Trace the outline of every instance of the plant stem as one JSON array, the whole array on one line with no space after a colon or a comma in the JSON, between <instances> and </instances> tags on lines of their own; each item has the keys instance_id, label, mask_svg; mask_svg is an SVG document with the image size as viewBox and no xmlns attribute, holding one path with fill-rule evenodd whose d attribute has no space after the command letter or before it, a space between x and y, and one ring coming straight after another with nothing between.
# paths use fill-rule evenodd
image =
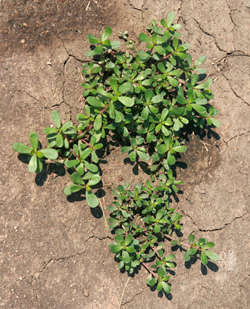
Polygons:
<instances>
[{"instance_id":1,"label":"plant stem","mask_svg":"<svg viewBox=\"0 0 250 309\"><path fill-rule=\"evenodd\" d=\"M157 257L161 260L161 258L157 250L153 247L150 248L156 253Z\"/></svg>"},{"instance_id":2,"label":"plant stem","mask_svg":"<svg viewBox=\"0 0 250 309\"><path fill-rule=\"evenodd\" d=\"M82 141L86 144L91 148L93 147L87 142L83 139L80 140Z\"/></svg>"},{"instance_id":3,"label":"plant stem","mask_svg":"<svg viewBox=\"0 0 250 309\"><path fill-rule=\"evenodd\" d=\"M179 240L178 241L177 245L186 246L184 247L190 248L194 248L200 251L202 251L199 247L195 246L192 246L183 242ZM175 241L177 240L172 237L168 235L165 235L165 238L170 239Z\"/></svg>"},{"instance_id":4,"label":"plant stem","mask_svg":"<svg viewBox=\"0 0 250 309\"><path fill-rule=\"evenodd\" d=\"M160 279L157 274L152 271L143 261L142 263L143 267L153 276L159 280Z\"/></svg>"}]
</instances>

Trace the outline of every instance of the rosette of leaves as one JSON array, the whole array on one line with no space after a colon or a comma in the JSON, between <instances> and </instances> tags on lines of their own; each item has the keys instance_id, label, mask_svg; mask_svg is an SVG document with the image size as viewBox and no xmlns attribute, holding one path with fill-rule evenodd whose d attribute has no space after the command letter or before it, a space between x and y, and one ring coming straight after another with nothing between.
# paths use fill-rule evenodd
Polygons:
<instances>
[{"instance_id":1,"label":"rosette of leaves","mask_svg":"<svg viewBox=\"0 0 250 309\"><path fill-rule=\"evenodd\" d=\"M183 230L180 221L182 216L172 208L169 207L169 197L171 190L167 190L161 186L154 186L148 179L145 186L137 184L134 191L129 190L129 186L127 183L123 186L119 185L113 193L116 198L112 206L107 207L111 213L109 220L111 230L116 234L114 241L110 246L110 250L114 253L120 269L124 268L129 274L133 274L136 268L140 265L146 268L150 274L147 280L147 284L151 287L156 286L157 291L163 290L170 294L171 288L168 282L170 278L170 273L168 270L175 267L175 254L171 254L165 255L164 244L165 240L171 241L172 246L188 247L185 251L184 260L188 261L194 256L199 255L201 260L202 264L206 265L209 258L213 261L218 261L219 257L216 253L209 250L215 245L204 238L200 238L198 242L194 242L194 235L189 235L189 244L185 244L180 240L171 240L173 232ZM175 183L172 173L169 173L169 187Z\"/></svg>"},{"instance_id":2,"label":"rosette of leaves","mask_svg":"<svg viewBox=\"0 0 250 309\"><path fill-rule=\"evenodd\" d=\"M162 18L160 27L154 20L148 30L148 34L141 33L138 38L146 44L145 50L138 50L136 55L112 49L104 40L111 32L109 28L105 29L104 39L99 36L99 39L89 36L89 40L95 47L87 56L93 55L96 62L84 65L85 82L82 84L85 89L83 94L87 100L85 108L86 113L93 116L93 126L98 136L105 137L107 130L114 130L120 134L127 145L122 148L122 152L128 152L131 161L152 159L153 163L151 167L152 174L158 175L159 171L165 171L175 164L177 153L186 151L185 142L182 133L191 126L203 128L207 125L220 126L219 121L214 118L217 114L217 110L209 106L208 101L213 97L210 88L212 79L204 80L206 71L198 67L205 61L206 57L202 56L193 65L191 56L188 52L189 45L179 40L181 34L176 31L182 27L178 24L174 24L174 14L170 13L165 21ZM96 53L96 49L101 52Z\"/></svg>"},{"instance_id":3,"label":"rosette of leaves","mask_svg":"<svg viewBox=\"0 0 250 309\"><path fill-rule=\"evenodd\" d=\"M97 207L99 205L99 201L97 197L92 191L92 187L99 183L100 181L100 177L98 174L94 174L88 171L85 175L84 172L79 172L79 169L78 172L76 172L71 175L71 179L74 183L69 184L64 190L65 195L70 195L81 190L84 190L86 197L87 202L90 207L93 208Z\"/></svg>"},{"instance_id":4,"label":"rosette of leaves","mask_svg":"<svg viewBox=\"0 0 250 309\"><path fill-rule=\"evenodd\" d=\"M150 281L151 286L157 283L157 288L160 292L160 287L169 292L171 287L166 283L170 277L166 272L168 268L172 268L174 264L169 262L175 258L172 254L170 257L163 256L164 249L159 250L159 244L164 237L165 233L172 233L173 229L181 229L181 226L178 224L182 216L169 207L168 198L169 191L155 186L148 180L145 186L137 184L134 191L128 189L128 183L123 186L119 185L113 193L116 197L113 205L108 208L112 215L109 219L110 227L116 235L115 240L110 246L111 251L115 254L115 258L119 263L119 268L123 268L131 274L134 272L137 267L141 264L148 269L155 280ZM145 264L157 258L155 266L150 268ZM156 274L154 271L156 268Z\"/></svg>"},{"instance_id":5,"label":"rosette of leaves","mask_svg":"<svg viewBox=\"0 0 250 309\"><path fill-rule=\"evenodd\" d=\"M56 127L48 127L44 129L44 133L48 136L47 137L49 144L49 146L52 147L56 146L57 148L61 148L63 147L67 149L69 148L69 141L67 136L75 137L76 135L76 131L71 121L69 121L62 125L61 122L60 116L58 112L59 111L54 110L52 113L52 119L55 126Z\"/></svg>"},{"instance_id":6,"label":"rosette of leaves","mask_svg":"<svg viewBox=\"0 0 250 309\"><path fill-rule=\"evenodd\" d=\"M58 152L56 149L46 148L42 149L41 143L39 141L36 133L34 132L30 132L29 136L30 142L31 147L24 145L26 144L20 143L14 143L12 147L15 152L26 155L29 157L29 161L28 168L30 172L34 172L39 173L42 171L43 167L43 163L45 159L56 160L58 156Z\"/></svg>"}]
</instances>

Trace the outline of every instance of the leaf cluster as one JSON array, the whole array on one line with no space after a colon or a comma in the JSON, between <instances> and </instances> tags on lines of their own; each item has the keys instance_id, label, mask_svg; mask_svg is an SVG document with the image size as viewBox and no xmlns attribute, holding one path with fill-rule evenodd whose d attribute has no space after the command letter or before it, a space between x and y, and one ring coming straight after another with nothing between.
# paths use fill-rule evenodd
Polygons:
<instances>
[{"instance_id":1,"label":"leaf cluster","mask_svg":"<svg viewBox=\"0 0 250 309\"><path fill-rule=\"evenodd\" d=\"M170 269L174 267L175 254L165 254L165 240L172 240L172 245L184 246L188 247L183 258L188 261L195 255L200 254L201 262L206 265L209 259L217 261L220 257L209 249L215 245L202 237L196 243L192 234L189 238L190 244L186 245L180 240L174 240L173 233L182 229L180 221L183 216L170 207L170 195L178 192L177 185L183 183L174 177L173 168L180 153L186 152L185 133L196 128L202 130L209 126L220 126L219 121L215 118L219 112L208 101L213 98L210 88L212 79L206 79L206 71L199 67L206 60L206 56L202 56L193 63L191 55L188 53L189 45L181 41L179 31L181 24L174 24L174 13L170 12L166 19L157 24L155 20L147 28L147 33L139 33L142 49L135 50L135 41L128 40L128 32L120 33L120 37L126 42L128 50L120 51L121 41L111 41L112 28L106 27L102 36L87 35L91 45L86 57L92 57L92 61L83 65L84 80L83 85L84 112L77 114L77 126L70 121L63 124L57 111L52 112L53 125L44 129L47 140L47 146L43 147L35 132L30 133L30 147L20 143L13 144L13 150L29 157L28 167L30 172L40 173L46 161L62 164L70 173L71 181L63 191L67 196L78 191L85 195L88 205L93 208L100 204L95 190L101 181L101 172L99 164L101 153L105 152L108 139L115 139L120 143L122 152L127 153L131 163L147 166L146 170L150 178L143 184L138 184L131 191L128 184L118 186L114 192L115 198L114 203L109 208L111 214L109 220L111 228L115 236L110 248L119 264L119 268L127 271L131 275L142 266L146 268L150 274L147 280L149 286L156 286L157 292L162 290L168 293L172 290L168 282L171 273Z\"/></svg>"}]
</instances>

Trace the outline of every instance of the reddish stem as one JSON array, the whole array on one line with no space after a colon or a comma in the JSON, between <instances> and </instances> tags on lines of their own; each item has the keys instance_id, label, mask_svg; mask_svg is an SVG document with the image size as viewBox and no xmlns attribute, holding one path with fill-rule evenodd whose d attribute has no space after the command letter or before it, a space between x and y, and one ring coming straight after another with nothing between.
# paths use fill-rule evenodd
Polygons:
<instances>
[{"instance_id":1,"label":"reddish stem","mask_svg":"<svg viewBox=\"0 0 250 309\"><path fill-rule=\"evenodd\" d=\"M194 248L200 251L202 251L199 247L193 246L190 245L183 242L179 240L178 239L178 243L176 244L180 245L190 248ZM177 240L172 237L168 235L165 235L165 238L168 238L175 241Z\"/></svg>"},{"instance_id":2,"label":"reddish stem","mask_svg":"<svg viewBox=\"0 0 250 309\"><path fill-rule=\"evenodd\" d=\"M161 260L161 258L157 250L153 247L150 248L156 253L157 257Z\"/></svg>"},{"instance_id":3,"label":"reddish stem","mask_svg":"<svg viewBox=\"0 0 250 309\"><path fill-rule=\"evenodd\" d=\"M159 280L160 279L158 275L151 270L143 261L142 263L143 267L153 276Z\"/></svg>"},{"instance_id":4,"label":"reddish stem","mask_svg":"<svg viewBox=\"0 0 250 309\"><path fill-rule=\"evenodd\" d=\"M83 139L80 140L82 141L86 144L91 148L93 147L87 142Z\"/></svg>"}]
</instances>

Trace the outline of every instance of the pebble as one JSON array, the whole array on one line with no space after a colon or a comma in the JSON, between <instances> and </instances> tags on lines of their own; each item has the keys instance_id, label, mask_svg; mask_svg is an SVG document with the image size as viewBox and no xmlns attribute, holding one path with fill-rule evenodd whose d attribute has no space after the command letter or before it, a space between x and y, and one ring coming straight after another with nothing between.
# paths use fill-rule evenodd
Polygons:
<instances>
[{"instance_id":1,"label":"pebble","mask_svg":"<svg viewBox=\"0 0 250 309\"><path fill-rule=\"evenodd\" d=\"M89 295L89 293L87 289L85 288L84 287L83 293L85 297L88 297Z\"/></svg>"},{"instance_id":2,"label":"pebble","mask_svg":"<svg viewBox=\"0 0 250 309\"><path fill-rule=\"evenodd\" d=\"M20 41L23 45L25 42L25 40L23 39Z\"/></svg>"}]
</instances>

